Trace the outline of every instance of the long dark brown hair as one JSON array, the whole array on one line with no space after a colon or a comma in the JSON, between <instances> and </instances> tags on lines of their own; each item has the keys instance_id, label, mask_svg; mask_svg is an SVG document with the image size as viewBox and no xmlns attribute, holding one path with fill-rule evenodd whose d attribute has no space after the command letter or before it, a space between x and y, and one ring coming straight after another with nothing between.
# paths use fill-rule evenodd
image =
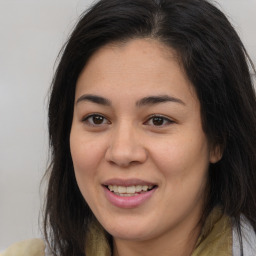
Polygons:
<instances>
[{"instance_id":1,"label":"long dark brown hair","mask_svg":"<svg viewBox=\"0 0 256 256\"><path fill-rule=\"evenodd\" d=\"M199 0L101 0L83 14L62 51L60 60L52 84L49 108L49 130L51 153L51 164L48 170L49 180L44 219L44 227L45 235L54 255L69 256L85 255L84 249L86 231L94 216L80 192L75 178L73 165L70 153L69 139L73 114L74 98L77 78L90 57L101 47L112 42L128 41L134 38L152 38L163 43L176 51L189 79L195 88L201 107L201 113L203 128L211 145L218 145L224 154L220 161L209 168L208 195L202 218L203 220L216 205L222 205L224 213L232 217L238 229L240 228L240 215L244 214L256 231L256 106L255 93L249 71L249 64L255 70L239 37L223 13L207 1Z\"/></svg>"}]
</instances>

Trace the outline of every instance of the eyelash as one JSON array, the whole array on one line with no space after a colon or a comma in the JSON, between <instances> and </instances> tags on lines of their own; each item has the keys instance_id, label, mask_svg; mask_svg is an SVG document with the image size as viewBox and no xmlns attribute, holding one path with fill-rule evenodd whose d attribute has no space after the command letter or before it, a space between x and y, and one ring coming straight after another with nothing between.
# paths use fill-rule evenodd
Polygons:
<instances>
[{"instance_id":1,"label":"eyelash","mask_svg":"<svg viewBox=\"0 0 256 256\"><path fill-rule=\"evenodd\" d=\"M150 116L143 124L145 125L149 125L151 126L160 128L171 124L175 122L174 121L164 116L155 114L155 115ZM90 126L97 127L101 127L102 125L111 124L111 123L107 118L100 114L91 114L82 119L82 121ZM97 119L103 122L104 123L95 124L95 119L93 122L93 118L99 118ZM151 122L155 122L153 121L162 122L163 124L158 125L151 123L153 124L148 124ZM154 119L155 117L155 121Z\"/></svg>"},{"instance_id":2,"label":"eyelash","mask_svg":"<svg viewBox=\"0 0 256 256\"><path fill-rule=\"evenodd\" d=\"M97 127L99 127L106 124L110 124L110 123L107 118L100 114L91 114L89 115L84 118L83 119L82 121L90 126ZM104 121L108 121L105 123L97 124L93 123L93 120L90 121L90 119L95 118L96 118L96 117Z\"/></svg>"},{"instance_id":3,"label":"eyelash","mask_svg":"<svg viewBox=\"0 0 256 256\"><path fill-rule=\"evenodd\" d=\"M159 121L160 119L163 123L164 121L164 124L156 125L152 124L152 126L161 128L162 127L169 125L175 122L169 118L168 118L164 116L155 114L155 115L150 116L144 123L145 124L149 123L150 121L153 122L154 117L156 120L154 121Z\"/></svg>"}]
</instances>

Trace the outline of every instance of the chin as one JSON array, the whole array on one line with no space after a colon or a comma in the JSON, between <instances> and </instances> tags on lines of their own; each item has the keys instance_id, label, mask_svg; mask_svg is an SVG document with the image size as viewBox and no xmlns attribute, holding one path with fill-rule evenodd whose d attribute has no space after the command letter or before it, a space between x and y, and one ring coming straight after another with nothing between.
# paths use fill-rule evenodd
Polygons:
<instances>
[{"instance_id":1,"label":"chin","mask_svg":"<svg viewBox=\"0 0 256 256\"><path fill-rule=\"evenodd\" d=\"M134 224L133 225L129 223L125 224L123 223L119 225L118 226L116 222L115 225L116 226L110 226L105 228L107 231L109 233L115 238L123 240L127 240L140 241L147 240L153 237L153 229L150 225L150 229L148 225Z\"/></svg>"}]
</instances>

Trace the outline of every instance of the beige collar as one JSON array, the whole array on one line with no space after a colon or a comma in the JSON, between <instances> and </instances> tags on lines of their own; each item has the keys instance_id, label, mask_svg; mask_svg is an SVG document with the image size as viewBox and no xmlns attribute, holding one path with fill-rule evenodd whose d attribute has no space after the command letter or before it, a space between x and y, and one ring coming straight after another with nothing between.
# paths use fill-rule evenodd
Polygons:
<instances>
[{"instance_id":1,"label":"beige collar","mask_svg":"<svg viewBox=\"0 0 256 256\"><path fill-rule=\"evenodd\" d=\"M232 256L232 228L231 219L227 216L223 214L221 208L215 208L208 217L205 223L200 236L199 237L196 248L191 256L207 256L211 255L226 256Z\"/></svg>"}]
</instances>

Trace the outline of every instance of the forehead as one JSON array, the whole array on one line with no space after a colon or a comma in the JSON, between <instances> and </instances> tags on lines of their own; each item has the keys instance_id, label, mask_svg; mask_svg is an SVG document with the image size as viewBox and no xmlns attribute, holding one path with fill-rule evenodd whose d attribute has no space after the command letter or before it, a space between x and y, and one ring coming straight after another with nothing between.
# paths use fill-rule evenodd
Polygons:
<instances>
[{"instance_id":1,"label":"forehead","mask_svg":"<svg viewBox=\"0 0 256 256\"><path fill-rule=\"evenodd\" d=\"M176 61L180 64L179 60L178 55L175 50L168 46L154 39L143 38L141 39L133 39L123 42L116 42L110 43L102 47L95 52L89 59L84 69L88 69L88 66L92 66L97 60L101 62L110 68L115 68L111 71L115 71L119 68L129 68L128 64L132 61L134 65L140 65L140 72L145 71L146 73L149 68L156 67L164 61ZM134 71L133 69L129 71ZM116 66L113 65L116 64Z\"/></svg>"},{"instance_id":2,"label":"forehead","mask_svg":"<svg viewBox=\"0 0 256 256\"><path fill-rule=\"evenodd\" d=\"M152 39L134 39L124 43L109 44L99 49L89 60L80 75L77 84L76 93L76 97L81 94L88 91L93 94L98 93L108 94L116 90L126 91L127 95L131 94L136 91L138 97L148 94L166 94L167 90L173 91L186 97L186 93L195 96L193 87L187 77L175 51L171 48L166 46L162 43Z\"/></svg>"}]
</instances>

